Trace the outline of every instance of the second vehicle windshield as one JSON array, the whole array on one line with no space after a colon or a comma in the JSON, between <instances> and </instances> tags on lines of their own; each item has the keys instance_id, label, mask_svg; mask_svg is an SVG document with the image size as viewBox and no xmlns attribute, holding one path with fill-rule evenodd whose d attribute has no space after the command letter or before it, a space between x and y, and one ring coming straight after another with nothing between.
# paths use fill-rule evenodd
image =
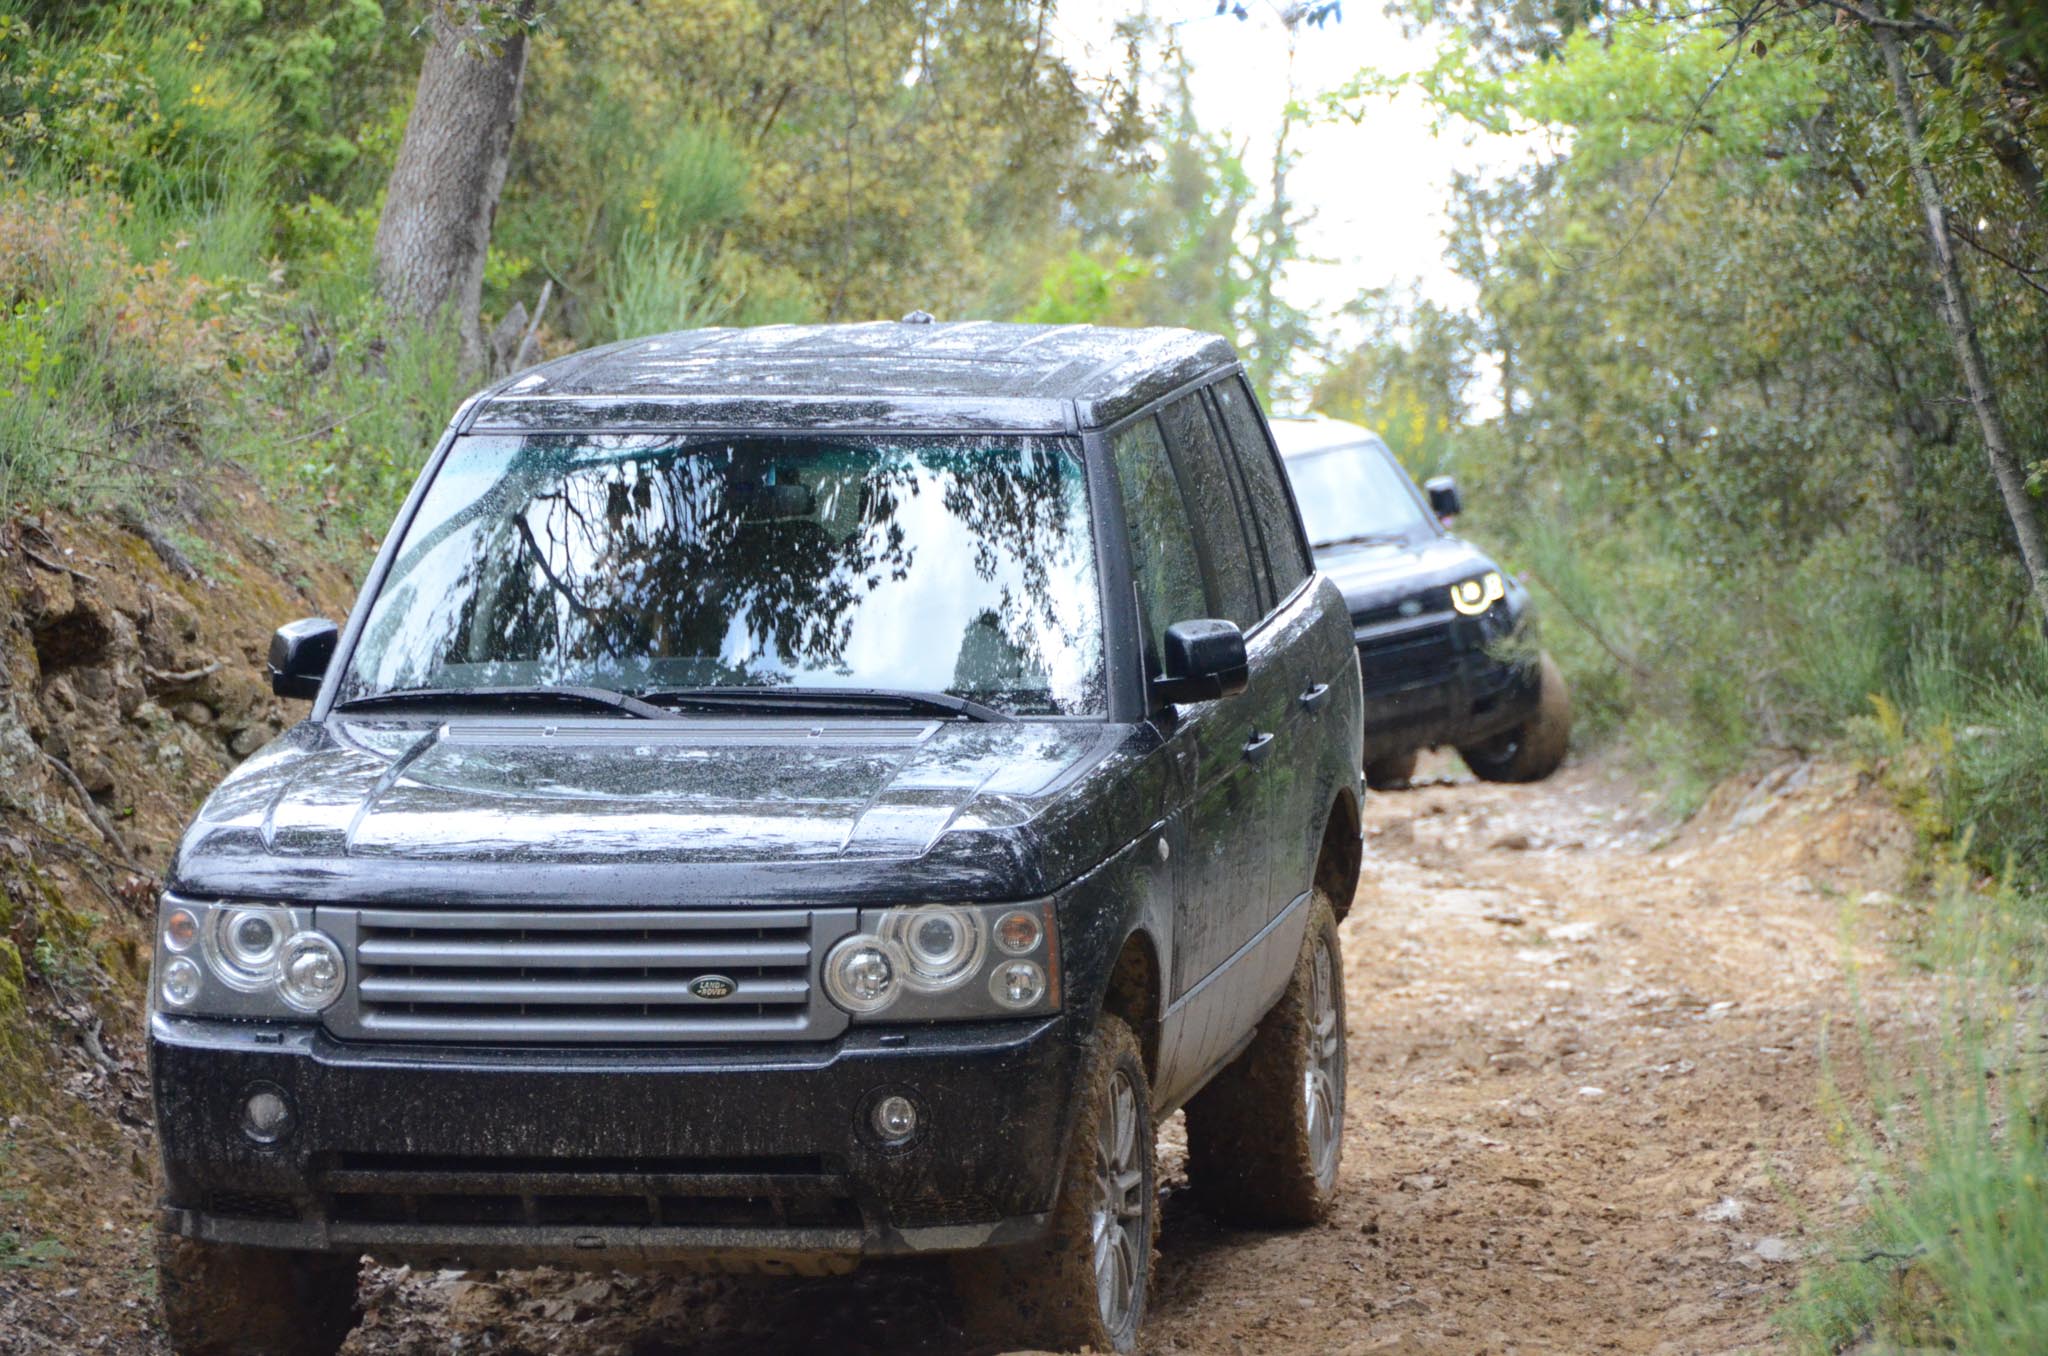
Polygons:
<instances>
[{"instance_id":1,"label":"second vehicle windshield","mask_svg":"<svg viewBox=\"0 0 2048 1356\"><path fill-rule=\"evenodd\" d=\"M1286 466L1312 548L1365 540L1402 538L1432 523L1426 508L1397 462L1376 444L1359 443L1288 458Z\"/></svg>"},{"instance_id":2,"label":"second vehicle windshield","mask_svg":"<svg viewBox=\"0 0 2048 1356\"><path fill-rule=\"evenodd\" d=\"M1064 439L1022 437L773 437L605 435L464 436L453 446L404 535L338 691L342 702L394 691L578 684L644 695L700 686L792 686L952 692L1013 713L1084 714L1102 710L1104 683L1098 587L1083 468Z\"/></svg>"}]
</instances>

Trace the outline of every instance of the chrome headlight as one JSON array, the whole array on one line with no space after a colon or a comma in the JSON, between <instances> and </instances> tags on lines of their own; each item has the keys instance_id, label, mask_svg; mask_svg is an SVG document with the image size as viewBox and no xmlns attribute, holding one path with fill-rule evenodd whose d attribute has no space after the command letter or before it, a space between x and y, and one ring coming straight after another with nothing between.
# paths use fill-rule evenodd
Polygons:
<instances>
[{"instance_id":1,"label":"chrome headlight","mask_svg":"<svg viewBox=\"0 0 2048 1356\"><path fill-rule=\"evenodd\" d=\"M191 1015L277 1019L300 1018L323 1011L340 997L346 982L346 965L337 942L315 929L312 910L280 906L188 901L167 895L160 899L151 998L156 1010Z\"/></svg>"},{"instance_id":2,"label":"chrome headlight","mask_svg":"<svg viewBox=\"0 0 2048 1356\"><path fill-rule=\"evenodd\" d=\"M821 982L829 999L858 1020L899 1022L1003 1017L1056 1011L1059 1005L1059 967L1055 917L1049 901L1022 905L944 905L910 906L862 912L860 932L841 939L827 954L821 970Z\"/></svg>"},{"instance_id":3,"label":"chrome headlight","mask_svg":"<svg viewBox=\"0 0 2048 1356\"><path fill-rule=\"evenodd\" d=\"M1452 604L1456 611L1466 616L1478 616L1505 597L1505 580L1498 571L1488 571L1482 576L1461 581L1453 585L1450 591Z\"/></svg>"}]
</instances>

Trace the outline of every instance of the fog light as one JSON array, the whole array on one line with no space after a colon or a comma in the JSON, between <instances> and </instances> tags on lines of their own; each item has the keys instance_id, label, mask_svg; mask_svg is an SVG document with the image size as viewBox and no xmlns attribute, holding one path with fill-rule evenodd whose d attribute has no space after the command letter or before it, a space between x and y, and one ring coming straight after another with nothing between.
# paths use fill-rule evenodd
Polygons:
<instances>
[{"instance_id":1,"label":"fog light","mask_svg":"<svg viewBox=\"0 0 2048 1356\"><path fill-rule=\"evenodd\" d=\"M282 1091L272 1087L258 1087L250 1093L244 1106L242 1125L244 1135L254 1143L266 1145L275 1143L291 1131L294 1119L290 1104Z\"/></svg>"},{"instance_id":2,"label":"fog light","mask_svg":"<svg viewBox=\"0 0 2048 1356\"><path fill-rule=\"evenodd\" d=\"M918 1120L916 1108L908 1098L900 1094L888 1094L878 1099L873 1105L870 1118L872 1127L877 1136L889 1144L901 1144L909 1140L916 1131Z\"/></svg>"},{"instance_id":3,"label":"fog light","mask_svg":"<svg viewBox=\"0 0 2048 1356\"><path fill-rule=\"evenodd\" d=\"M170 1007L186 1007L198 998L202 986L202 974L197 964L187 957L175 957L164 966L160 979L159 992L163 1002Z\"/></svg>"},{"instance_id":4,"label":"fog light","mask_svg":"<svg viewBox=\"0 0 2048 1356\"><path fill-rule=\"evenodd\" d=\"M1025 960L1007 962L997 967L991 976L990 993L997 1003L1007 1008L1022 1009L1034 1005L1046 992L1046 978L1044 970L1034 962Z\"/></svg>"}]
</instances>

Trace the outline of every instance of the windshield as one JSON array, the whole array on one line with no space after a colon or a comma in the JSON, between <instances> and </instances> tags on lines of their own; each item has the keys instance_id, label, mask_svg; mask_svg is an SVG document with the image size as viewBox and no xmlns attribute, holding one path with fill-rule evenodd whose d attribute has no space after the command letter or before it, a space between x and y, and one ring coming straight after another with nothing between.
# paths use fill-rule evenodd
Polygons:
<instances>
[{"instance_id":1,"label":"windshield","mask_svg":"<svg viewBox=\"0 0 2048 1356\"><path fill-rule=\"evenodd\" d=\"M1100 712L1104 688L1099 602L1083 468L1065 439L985 436L921 438L539 435L463 437L453 446L406 531L338 691L343 702L391 691L577 684L639 694L699 686L776 685L953 692L1014 713L1067 714Z\"/></svg>"},{"instance_id":2,"label":"windshield","mask_svg":"<svg viewBox=\"0 0 2048 1356\"><path fill-rule=\"evenodd\" d=\"M1287 459L1285 463L1312 547L1317 548L1357 539L1404 537L1432 521L1403 469L1376 443L1358 443Z\"/></svg>"}]
</instances>

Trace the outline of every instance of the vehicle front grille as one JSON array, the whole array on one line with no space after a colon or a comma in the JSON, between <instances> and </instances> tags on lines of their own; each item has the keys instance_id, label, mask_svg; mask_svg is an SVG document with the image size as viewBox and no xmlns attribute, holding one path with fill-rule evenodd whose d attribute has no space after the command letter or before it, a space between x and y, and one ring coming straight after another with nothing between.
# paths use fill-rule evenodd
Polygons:
<instances>
[{"instance_id":1,"label":"vehicle front grille","mask_svg":"<svg viewBox=\"0 0 2048 1356\"><path fill-rule=\"evenodd\" d=\"M852 911L764 910L676 911L607 910L503 911L322 908L318 925L338 939L351 961L348 992L325 1016L329 1031L342 1038L475 1044L689 1044L740 1041L825 1039L839 1034L847 1021L812 982L817 960L836 938L855 929ZM709 976L731 982L727 985L695 985Z\"/></svg>"},{"instance_id":2,"label":"vehicle front grille","mask_svg":"<svg viewBox=\"0 0 2048 1356\"><path fill-rule=\"evenodd\" d=\"M1363 628L1407 621L1425 614L1447 614L1452 609L1448 586L1438 586L1416 592L1405 598L1357 610L1351 613L1354 627Z\"/></svg>"},{"instance_id":3,"label":"vehicle front grille","mask_svg":"<svg viewBox=\"0 0 2048 1356\"><path fill-rule=\"evenodd\" d=\"M1454 621L1431 619L1359 637L1359 655L1364 688L1369 693L1382 693L1430 682L1447 680L1453 675L1458 653Z\"/></svg>"}]
</instances>

